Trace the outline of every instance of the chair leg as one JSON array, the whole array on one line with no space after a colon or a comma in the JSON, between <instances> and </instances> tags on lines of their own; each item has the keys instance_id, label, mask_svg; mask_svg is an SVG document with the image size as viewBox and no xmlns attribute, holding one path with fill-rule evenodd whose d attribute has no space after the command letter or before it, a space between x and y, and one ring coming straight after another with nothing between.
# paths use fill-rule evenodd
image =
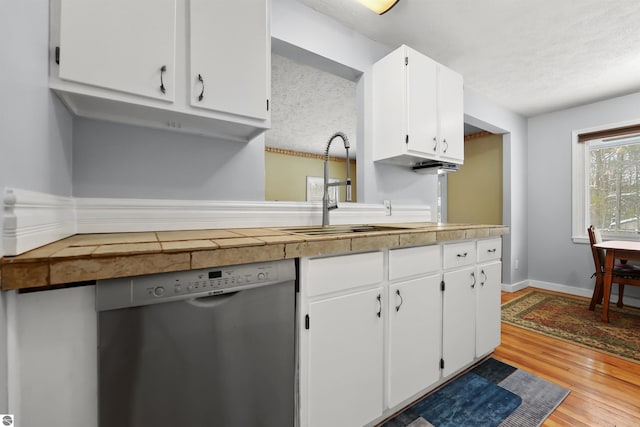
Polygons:
<instances>
[{"instance_id":1,"label":"chair leg","mask_svg":"<svg viewBox=\"0 0 640 427\"><path fill-rule=\"evenodd\" d=\"M594 311L596 304L601 303L603 298L603 280L602 275L596 275L596 279L593 293L589 308L589 310Z\"/></svg>"},{"instance_id":2,"label":"chair leg","mask_svg":"<svg viewBox=\"0 0 640 427\"><path fill-rule=\"evenodd\" d=\"M617 307L622 308L623 308L623 300L624 288L624 284L618 284L618 290L619 288L618 294L618 298Z\"/></svg>"}]
</instances>

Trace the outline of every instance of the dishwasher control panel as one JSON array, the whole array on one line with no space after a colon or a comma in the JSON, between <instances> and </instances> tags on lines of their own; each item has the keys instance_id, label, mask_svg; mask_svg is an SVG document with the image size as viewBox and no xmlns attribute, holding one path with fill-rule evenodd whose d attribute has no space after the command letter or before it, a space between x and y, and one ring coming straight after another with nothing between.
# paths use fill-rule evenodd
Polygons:
<instances>
[{"instance_id":1,"label":"dishwasher control panel","mask_svg":"<svg viewBox=\"0 0 640 427\"><path fill-rule=\"evenodd\" d=\"M96 307L98 311L117 308L150 304L180 299L197 298L233 292L290 280L295 280L295 266L293 260L266 262L174 272L132 277L103 280L98 281L96 287Z\"/></svg>"}]
</instances>

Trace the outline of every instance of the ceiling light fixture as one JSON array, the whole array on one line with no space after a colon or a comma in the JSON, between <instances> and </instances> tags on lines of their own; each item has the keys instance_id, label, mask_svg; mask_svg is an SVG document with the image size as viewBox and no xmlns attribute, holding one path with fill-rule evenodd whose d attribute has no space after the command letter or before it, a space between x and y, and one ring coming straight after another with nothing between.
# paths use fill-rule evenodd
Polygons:
<instances>
[{"instance_id":1,"label":"ceiling light fixture","mask_svg":"<svg viewBox=\"0 0 640 427\"><path fill-rule=\"evenodd\" d=\"M399 0L358 0L359 2L375 12L380 15L384 14L392 8L397 4Z\"/></svg>"}]
</instances>

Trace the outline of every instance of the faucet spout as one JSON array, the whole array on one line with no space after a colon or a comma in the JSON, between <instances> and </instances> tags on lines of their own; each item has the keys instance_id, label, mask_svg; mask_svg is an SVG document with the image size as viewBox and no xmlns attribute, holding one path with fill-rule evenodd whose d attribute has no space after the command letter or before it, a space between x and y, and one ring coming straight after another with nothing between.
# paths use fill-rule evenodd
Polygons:
<instances>
[{"instance_id":1,"label":"faucet spout","mask_svg":"<svg viewBox=\"0 0 640 427\"><path fill-rule=\"evenodd\" d=\"M323 226L329 225L329 210L338 208L337 201L333 202L330 202L329 197L329 187L338 186L346 186L346 196L345 201L351 202L352 198L351 189L350 167L349 152L350 144L346 135L342 132L337 132L329 138L325 149L324 162L324 187L323 198L322 221ZM346 151L346 181L329 183L329 150L332 142L336 137L340 137L343 141L344 147Z\"/></svg>"}]
</instances>

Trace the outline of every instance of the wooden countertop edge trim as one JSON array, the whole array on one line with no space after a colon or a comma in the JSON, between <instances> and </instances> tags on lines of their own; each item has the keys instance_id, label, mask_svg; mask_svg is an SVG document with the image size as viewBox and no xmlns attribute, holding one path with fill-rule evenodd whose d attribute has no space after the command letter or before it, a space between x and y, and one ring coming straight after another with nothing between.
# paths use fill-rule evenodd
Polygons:
<instances>
[{"instance_id":1,"label":"wooden countertop edge trim","mask_svg":"<svg viewBox=\"0 0 640 427\"><path fill-rule=\"evenodd\" d=\"M7 257L0 259L0 289L4 291L37 288L57 287L76 282L89 282L101 279L158 273L245 263L363 251L478 238L499 237L510 232L508 226L471 226L444 226L433 229L406 229L381 232L362 233L356 236L344 234L324 236L306 236L299 234L291 234L291 240L280 240L284 235L278 235L278 241L269 242L264 236L255 237L262 242L254 244L212 248L189 248L182 250L166 250L126 253L79 255L64 257L52 257L33 258ZM98 271L91 273L79 271L67 273L64 281L57 278L58 273L52 274L52 269L66 264L73 271L73 264L92 263L100 264L112 264L118 267L111 275ZM177 257L188 254L189 262L187 266L183 261L174 269L154 266L154 256L159 260L164 257ZM132 262L133 258L149 260L151 266L138 268L134 274L127 274L127 269L117 263ZM203 262L203 252L209 252L220 261ZM248 252L257 248L266 253L249 257Z\"/></svg>"}]
</instances>

